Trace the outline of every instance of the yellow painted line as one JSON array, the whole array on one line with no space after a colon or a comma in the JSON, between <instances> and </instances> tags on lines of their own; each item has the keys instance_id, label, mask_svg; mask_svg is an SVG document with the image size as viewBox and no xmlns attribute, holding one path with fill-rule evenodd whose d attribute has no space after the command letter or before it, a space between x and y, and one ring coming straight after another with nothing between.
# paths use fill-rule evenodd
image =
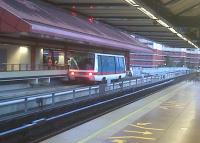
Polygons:
<instances>
[{"instance_id":1,"label":"yellow painted line","mask_svg":"<svg viewBox=\"0 0 200 143\"><path fill-rule=\"evenodd\" d=\"M139 125L143 126L153 124L151 123L137 123L137 125Z\"/></svg>"},{"instance_id":2,"label":"yellow painted line","mask_svg":"<svg viewBox=\"0 0 200 143\"><path fill-rule=\"evenodd\" d=\"M130 133L136 133L146 135L152 135L154 133L147 131L142 132L136 131L123 130L125 131L123 132Z\"/></svg>"},{"instance_id":3,"label":"yellow painted line","mask_svg":"<svg viewBox=\"0 0 200 143\"><path fill-rule=\"evenodd\" d=\"M126 141L125 140L115 139L116 140L112 140L111 142L116 143L125 143Z\"/></svg>"},{"instance_id":4,"label":"yellow painted line","mask_svg":"<svg viewBox=\"0 0 200 143\"><path fill-rule=\"evenodd\" d=\"M140 112L146 108L150 105L159 101L160 100L164 99L165 97L166 96L172 93L167 93L169 94L164 94L166 95L159 98L158 99L153 101L149 103L137 110L131 113L129 113L129 114L114 122L104 128L101 129L85 138L77 142L78 143L86 143L93 138L94 138L98 135L105 132L105 131L114 126L127 119L137 113ZM184 86L182 85L181 87L174 90L172 91L175 92L179 90ZM172 97L175 96L174 94Z\"/></svg>"},{"instance_id":5,"label":"yellow painted line","mask_svg":"<svg viewBox=\"0 0 200 143\"><path fill-rule=\"evenodd\" d=\"M142 129L151 130L160 131L164 131L164 129L152 128L145 127L132 124L129 125L131 126Z\"/></svg>"},{"instance_id":6,"label":"yellow painted line","mask_svg":"<svg viewBox=\"0 0 200 143\"><path fill-rule=\"evenodd\" d=\"M171 103L172 104L178 102L176 101L168 101L164 103Z\"/></svg>"},{"instance_id":7,"label":"yellow painted line","mask_svg":"<svg viewBox=\"0 0 200 143\"><path fill-rule=\"evenodd\" d=\"M166 110L170 108L160 106L160 108Z\"/></svg>"},{"instance_id":8,"label":"yellow painted line","mask_svg":"<svg viewBox=\"0 0 200 143\"><path fill-rule=\"evenodd\" d=\"M181 109L185 107L185 105L161 105L160 108L163 109L173 109L180 108Z\"/></svg>"},{"instance_id":9,"label":"yellow painted line","mask_svg":"<svg viewBox=\"0 0 200 143\"><path fill-rule=\"evenodd\" d=\"M148 140L156 140L156 138L140 137L141 136L120 136L118 137L109 137L109 139L135 139Z\"/></svg>"}]
</instances>

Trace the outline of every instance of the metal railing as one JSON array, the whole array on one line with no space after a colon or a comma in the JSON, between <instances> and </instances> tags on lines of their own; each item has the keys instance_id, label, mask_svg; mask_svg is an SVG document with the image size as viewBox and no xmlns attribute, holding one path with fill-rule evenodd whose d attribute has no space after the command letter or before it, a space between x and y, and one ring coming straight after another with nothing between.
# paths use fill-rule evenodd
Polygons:
<instances>
[{"instance_id":1,"label":"metal railing","mask_svg":"<svg viewBox=\"0 0 200 143\"><path fill-rule=\"evenodd\" d=\"M141 78L133 79L129 79L117 82L114 82L110 84L102 84L93 86L78 88L73 89L69 90L64 90L56 92L50 92L42 94L32 95L28 96L11 98L0 100L0 119L14 115L23 114L37 110L39 110L51 107L63 103L65 104L69 102L70 103L81 100L82 99L100 96L102 96L133 88L146 85L146 84L150 84L169 79L172 79L179 76L185 75L190 73L190 71L181 71L173 73L168 73L164 75L160 75Z\"/></svg>"},{"instance_id":2,"label":"metal railing","mask_svg":"<svg viewBox=\"0 0 200 143\"><path fill-rule=\"evenodd\" d=\"M63 70L68 69L68 66L67 65L59 64L54 65L40 64L35 65L27 64L0 64L0 72L9 72L24 71L32 71L47 70Z\"/></svg>"}]
</instances>

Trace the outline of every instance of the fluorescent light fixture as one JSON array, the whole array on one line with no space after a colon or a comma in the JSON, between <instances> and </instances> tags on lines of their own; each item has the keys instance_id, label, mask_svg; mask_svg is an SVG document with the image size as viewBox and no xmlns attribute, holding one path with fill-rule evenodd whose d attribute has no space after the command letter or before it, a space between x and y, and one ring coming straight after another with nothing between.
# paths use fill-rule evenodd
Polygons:
<instances>
[{"instance_id":1,"label":"fluorescent light fixture","mask_svg":"<svg viewBox=\"0 0 200 143\"><path fill-rule=\"evenodd\" d=\"M187 38L183 37L182 39L186 41L187 41Z\"/></svg>"},{"instance_id":2,"label":"fluorescent light fixture","mask_svg":"<svg viewBox=\"0 0 200 143\"><path fill-rule=\"evenodd\" d=\"M24 54L28 52L28 47L24 46L20 46L20 53Z\"/></svg>"},{"instance_id":3,"label":"fluorescent light fixture","mask_svg":"<svg viewBox=\"0 0 200 143\"><path fill-rule=\"evenodd\" d=\"M131 5L135 7L136 7L140 6L137 4L135 4L137 3L132 0L124 0L127 2Z\"/></svg>"},{"instance_id":4,"label":"fluorescent light fixture","mask_svg":"<svg viewBox=\"0 0 200 143\"><path fill-rule=\"evenodd\" d=\"M179 33L177 33L177 36L181 38L184 37Z\"/></svg>"},{"instance_id":5,"label":"fluorescent light fixture","mask_svg":"<svg viewBox=\"0 0 200 143\"><path fill-rule=\"evenodd\" d=\"M171 28L168 28L170 31L176 34L177 34L177 31L173 28L169 27Z\"/></svg>"},{"instance_id":6,"label":"fluorescent light fixture","mask_svg":"<svg viewBox=\"0 0 200 143\"><path fill-rule=\"evenodd\" d=\"M123 0L125 1L131 5L135 7L142 12L152 19L155 20L161 25L167 28L173 33L177 34L177 36L186 41L190 44L196 48L197 48L199 47L186 38L181 34L177 32L174 28L169 26L168 24L163 21L159 19L146 9L137 4L134 0Z\"/></svg>"},{"instance_id":7,"label":"fluorescent light fixture","mask_svg":"<svg viewBox=\"0 0 200 143\"><path fill-rule=\"evenodd\" d=\"M177 36L181 38L186 41L188 41L187 38L186 38L182 35L179 33L177 33Z\"/></svg>"},{"instance_id":8,"label":"fluorescent light fixture","mask_svg":"<svg viewBox=\"0 0 200 143\"><path fill-rule=\"evenodd\" d=\"M188 43L192 45L194 44L189 40L188 39Z\"/></svg>"},{"instance_id":9,"label":"fluorescent light fixture","mask_svg":"<svg viewBox=\"0 0 200 143\"><path fill-rule=\"evenodd\" d=\"M139 7L136 9L138 9L148 16L152 19L157 20L155 19L159 19L150 12L144 8L143 7Z\"/></svg>"},{"instance_id":10,"label":"fluorescent light fixture","mask_svg":"<svg viewBox=\"0 0 200 143\"><path fill-rule=\"evenodd\" d=\"M179 33L177 33L177 36L188 42L190 44L196 48L197 48L199 47L192 42Z\"/></svg>"},{"instance_id":11,"label":"fluorescent light fixture","mask_svg":"<svg viewBox=\"0 0 200 143\"><path fill-rule=\"evenodd\" d=\"M158 23L165 27L169 28L170 26L166 23L163 21L159 19L160 20L156 20Z\"/></svg>"}]
</instances>

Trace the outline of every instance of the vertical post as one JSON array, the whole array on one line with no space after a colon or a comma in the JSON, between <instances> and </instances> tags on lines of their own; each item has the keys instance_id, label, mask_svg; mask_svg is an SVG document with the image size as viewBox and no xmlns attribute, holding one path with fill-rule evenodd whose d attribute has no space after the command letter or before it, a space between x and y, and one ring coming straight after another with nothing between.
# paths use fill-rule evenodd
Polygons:
<instances>
[{"instance_id":1,"label":"vertical post","mask_svg":"<svg viewBox=\"0 0 200 143\"><path fill-rule=\"evenodd\" d=\"M28 71L28 64L26 64L26 71Z\"/></svg>"},{"instance_id":2,"label":"vertical post","mask_svg":"<svg viewBox=\"0 0 200 143\"><path fill-rule=\"evenodd\" d=\"M11 71L14 71L14 64L11 64Z\"/></svg>"},{"instance_id":3,"label":"vertical post","mask_svg":"<svg viewBox=\"0 0 200 143\"><path fill-rule=\"evenodd\" d=\"M19 64L19 71L21 71L21 64Z\"/></svg>"},{"instance_id":4,"label":"vertical post","mask_svg":"<svg viewBox=\"0 0 200 143\"><path fill-rule=\"evenodd\" d=\"M31 47L31 70L35 70L36 56L36 51L35 47Z\"/></svg>"},{"instance_id":5,"label":"vertical post","mask_svg":"<svg viewBox=\"0 0 200 143\"><path fill-rule=\"evenodd\" d=\"M136 87L138 82L137 79L136 77L136 79Z\"/></svg>"},{"instance_id":6,"label":"vertical post","mask_svg":"<svg viewBox=\"0 0 200 143\"><path fill-rule=\"evenodd\" d=\"M55 93L52 93L52 104L55 105Z\"/></svg>"},{"instance_id":7,"label":"vertical post","mask_svg":"<svg viewBox=\"0 0 200 143\"><path fill-rule=\"evenodd\" d=\"M89 96L91 96L91 85L89 88Z\"/></svg>"},{"instance_id":8,"label":"vertical post","mask_svg":"<svg viewBox=\"0 0 200 143\"><path fill-rule=\"evenodd\" d=\"M75 89L73 89L73 101L75 101Z\"/></svg>"},{"instance_id":9,"label":"vertical post","mask_svg":"<svg viewBox=\"0 0 200 143\"><path fill-rule=\"evenodd\" d=\"M121 88L122 92L123 90L124 84L122 83L124 83L122 79Z\"/></svg>"},{"instance_id":10,"label":"vertical post","mask_svg":"<svg viewBox=\"0 0 200 143\"><path fill-rule=\"evenodd\" d=\"M28 99L26 97L24 101L25 108L25 112L29 111L28 110Z\"/></svg>"},{"instance_id":11,"label":"vertical post","mask_svg":"<svg viewBox=\"0 0 200 143\"><path fill-rule=\"evenodd\" d=\"M113 81L113 90L113 92L115 88L114 87L115 86Z\"/></svg>"}]
</instances>

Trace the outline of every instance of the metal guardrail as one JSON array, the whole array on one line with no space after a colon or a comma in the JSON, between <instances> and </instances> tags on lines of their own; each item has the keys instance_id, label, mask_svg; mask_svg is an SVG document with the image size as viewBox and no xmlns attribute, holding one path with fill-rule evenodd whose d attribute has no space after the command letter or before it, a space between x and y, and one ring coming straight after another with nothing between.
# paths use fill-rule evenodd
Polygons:
<instances>
[{"instance_id":1,"label":"metal guardrail","mask_svg":"<svg viewBox=\"0 0 200 143\"><path fill-rule=\"evenodd\" d=\"M47 70L63 70L68 69L68 66L67 65L59 64L54 65L40 64L36 65L26 64L9 64L3 63L5 64L0 64L0 72L12 72L16 71L14 72L19 71L32 71Z\"/></svg>"},{"instance_id":2,"label":"metal guardrail","mask_svg":"<svg viewBox=\"0 0 200 143\"><path fill-rule=\"evenodd\" d=\"M136 79L131 79L125 80L118 82L114 82L110 84L103 84L92 86L74 89L65 91L66 90L55 92L51 92L44 94L40 94L28 96L11 98L7 99L0 100L0 120L11 115L15 115L24 114L37 110L41 110L47 108L52 107L58 104L70 101L74 102L78 99L80 100L81 98L88 97L88 98L93 97L102 96L126 90L132 88L143 86L147 84L150 84L169 79L172 79L179 76L185 75L190 73L190 71L180 71L178 72L172 73L168 73L164 75L159 75Z\"/></svg>"}]
</instances>

